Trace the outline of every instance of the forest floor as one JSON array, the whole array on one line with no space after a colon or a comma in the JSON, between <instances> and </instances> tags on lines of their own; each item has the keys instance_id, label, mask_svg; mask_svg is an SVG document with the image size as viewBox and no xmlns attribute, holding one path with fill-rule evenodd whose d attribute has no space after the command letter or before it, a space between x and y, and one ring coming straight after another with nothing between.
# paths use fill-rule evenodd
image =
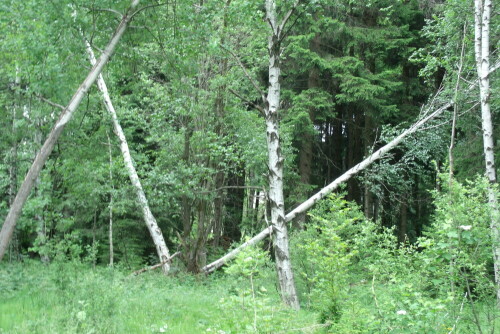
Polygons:
<instances>
[{"instance_id":1,"label":"forest floor","mask_svg":"<svg viewBox=\"0 0 500 334\"><path fill-rule=\"evenodd\" d=\"M257 281L254 291L255 300L252 296L251 284L221 275L198 277L190 275L163 276L160 272L149 272L136 276L131 276L128 270L97 267L93 270L90 264L57 264L45 265L30 262L21 264L0 264L0 333L208 333L241 333L250 332L273 333L314 333L318 328L316 314L305 309L297 312L285 308L280 302L273 280L263 278Z\"/></svg>"}]
</instances>

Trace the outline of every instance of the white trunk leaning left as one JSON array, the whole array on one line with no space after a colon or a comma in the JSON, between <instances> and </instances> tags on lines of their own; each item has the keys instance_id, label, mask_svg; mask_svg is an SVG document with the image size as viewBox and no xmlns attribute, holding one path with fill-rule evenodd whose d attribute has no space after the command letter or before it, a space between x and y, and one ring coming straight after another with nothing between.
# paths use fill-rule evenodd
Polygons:
<instances>
[{"instance_id":1,"label":"white trunk leaning left","mask_svg":"<svg viewBox=\"0 0 500 334\"><path fill-rule=\"evenodd\" d=\"M266 0L266 8L267 18L271 28L268 45L269 57L269 84L267 98L265 102L266 134L268 151L269 185L269 198L271 209L271 219L274 235L274 246L277 270L282 299L287 305L295 309L299 309L300 307L296 291L289 250L289 242L285 214L283 190L283 159L281 154L279 128L278 114L280 103L280 54L281 50L280 43L281 34L276 17L276 6L274 0Z\"/></svg>"},{"instance_id":2,"label":"white trunk leaning left","mask_svg":"<svg viewBox=\"0 0 500 334\"><path fill-rule=\"evenodd\" d=\"M107 46L102 53L99 59L77 90L52 129L30 168L10 208L0 232L0 261L2 260L10 240L23 207L45 163L49 157L56 143L73 114L77 109L86 93L95 81L116 48L128 25L133 16L133 12L139 4L139 0L133 0L127 12L123 17Z\"/></svg>"},{"instance_id":3,"label":"white trunk leaning left","mask_svg":"<svg viewBox=\"0 0 500 334\"><path fill-rule=\"evenodd\" d=\"M109 95L107 87L101 73L96 81L99 89L102 93L105 106L111 116L115 133L119 139L120 143L120 148L130 180L135 189L138 200L138 202L143 214L144 221L149 231L155 245L159 257L160 263L164 263L161 270L167 275L170 269L170 265L167 260L170 258L169 251L167 247L162 233L149 207L147 199L144 192L133 162L125 135L118 120L117 115ZM93 51L88 41L85 41L90 60L93 66L96 62Z\"/></svg>"},{"instance_id":4,"label":"white trunk leaning left","mask_svg":"<svg viewBox=\"0 0 500 334\"><path fill-rule=\"evenodd\" d=\"M490 186L488 190L488 199L491 209L491 214L490 229L493 245L492 250L493 254L494 274L496 286L497 304L500 308L500 237L499 226L500 214L496 194L492 186L497 183L494 156L494 144L492 119L490 107L490 84L489 80L490 68L490 53L489 49L490 45L489 40L490 23L492 0L475 0L475 54L478 77L479 77L480 98L482 121L483 143L486 171Z\"/></svg>"}]
</instances>

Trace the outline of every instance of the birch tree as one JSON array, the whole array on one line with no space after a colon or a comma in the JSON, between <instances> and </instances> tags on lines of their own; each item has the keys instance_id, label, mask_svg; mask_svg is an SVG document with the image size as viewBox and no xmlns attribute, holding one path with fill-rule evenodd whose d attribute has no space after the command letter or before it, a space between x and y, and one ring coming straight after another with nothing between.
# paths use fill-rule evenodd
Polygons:
<instances>
[{"instance_id":1,"label":"birch tree","mask_svg":"<svg viewBox=\"0 0 500 334\"><path fill-rule=\"evenodd\" d=\"M50 155L56 143L63 131L66 125L70 120L81 102L86 93L95 81L116 48L128 25L137 11L136 10L140 0L132 0L131 4L122 18L110 41L102 53L96 64L91 70L59 117L36 157L15 197L3 224L0 233L0 261L2 260L11 238L22 209L42 169Z\"/></svg>"},{"instance_id":2,"label":"birch tree","mask_svg":"<svg viewBox=\"0 0 500 334\"><path fill-rule=\"evenodd\" d=\"M491 95L489 78L490 72L490 53L489 49L490 45L489 39L492 2L491 0L475 0L475 25L474 29L475 33L475 54L476 64L479 81L480 101L482 121L483 144L486 172L490 186L488 190L488 199L491 209L491 220L490 225L493 248L493 255L494 273L496 286L497 304L500 307L500 240L499 223L500 215L498 207L498 201L493 186L497 183L494 156L494 146L492 117L490 107L490 95Z\"/></svg>"},{"instance_id":3,"label":"birch tree","mask_svg":"<svg viewBox=\"0 0 500 334\"><path fill-rule=\"evenodd\" d=\"M280 56L282 51L281 42L284 36L284 27L288 19L299 2L298 0L292 9L285 17L281 23L277 20L276 5L275 0L266 0L266 18L270 28L270 34L268 38L269 66L268 88L267 97L263 94L266 125L266 133L268 153L269 183L269 199L271 210L271 222L273 229L273 242L276 260L276 264L282 299L287 305L295 309L300 308L295 286L289 250L289 242L286 222L283 191L283 158L281 153L278 114L280 107Z\"/></svg>"},{"instance_id":4,"label":"birch tree","mask_svg":"<svg viewBox=\"0 0 500 334\"><path fill-rule=\"evenodd\" d=\"M165 274L169 273L170 266L167 260L170 258L169 251L167 247L161 230L158 225L154 216L151 211L139 177L135 168L126 138L117 116L115 109L110 98L106 84L100 73L97 79L97 85L103 96L104 103L107 110L111 115L114 131L120 142L120 148L129 178L135 190L139 205L143 214L143 218L155 245L160 262L163 263L162 269ZM92 49L88 41L85 41L88 54L92 65L96 65L96 60ZM110 243L112 240L110 236Z\"/></svg>"}]
</instances>

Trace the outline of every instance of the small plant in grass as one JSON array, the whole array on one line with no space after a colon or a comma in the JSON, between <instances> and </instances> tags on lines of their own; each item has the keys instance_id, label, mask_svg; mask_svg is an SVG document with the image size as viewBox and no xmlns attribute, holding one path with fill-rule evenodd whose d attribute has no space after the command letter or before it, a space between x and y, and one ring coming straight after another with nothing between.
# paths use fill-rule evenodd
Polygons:
<instances>
[{"instance_id":1,"label":"small plant in grass","mask_svg":"<svg viewBox=\"0 0 500 334\"><path fill-rule=\"evenodd\" d=\"M237 289L240 296L243 308L245 304L246 295L250 295L251 301L246 303L252 306L253 312L253 322L252 326L254 331L257 331L257 314L259 305L256 296L257 293L255 283L255 278L264 267L269 259L268 254L264 251L256 247L249 247L242 252L241 252L231 266L226 271L226 273L234 277L238 280L244 279L248 280L249 288L245 288L243 285ZM265 288L261 287L259 290L260 294L266 292Z\"/></svg>"}]
</instances>

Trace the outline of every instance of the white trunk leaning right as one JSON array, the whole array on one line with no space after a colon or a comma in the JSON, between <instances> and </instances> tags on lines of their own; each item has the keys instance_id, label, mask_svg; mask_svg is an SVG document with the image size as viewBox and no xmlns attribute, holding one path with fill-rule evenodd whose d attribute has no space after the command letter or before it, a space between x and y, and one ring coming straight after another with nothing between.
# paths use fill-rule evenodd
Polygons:
<instances>
[{"instance_id":1,"label":"white trunk leaning right","mask_svg":"<svg viewBox=\"0 0 500 334\"><path fill-rule=\"evenodd\" d=\"M133 162L125 135L118 120L117 115L109 95L107 87L101 73L99 75L97 81L98 88L102 93L105 106L111 116L115 133L119 139L120 143L120 148L129 177L130 180L135 189L139 205L143 214L144 221L149 231L155 245L160 262L163 263L162 269L165 274L168 274L171 266L167 260L170 258L169 251L167 247L162 233L157 223L155 218L150 209L144 191ZM89 43L85 41L91 63L94 65L96 61L93 51Z\"/></svg>"},{"instance_id":2,"label":"white trunk leaning right","mask_svg":"<svg viewBox=\"0 0 500 334\"><path fill-rule=\"evenodd\" d=\"M479 80L480 98L482 121L483 143L486 171L490 186L488 190L488 199L491 209L491 214L490 229L493 245L492 250L493 254L494 274L496 286L497 306L500 306L500 243L499 222L500 216L496 194L492 186L497 183L494 156L493 126L490 105L490 85L489 81L490 69L489 59L490 55L489 49L490 45L489 40L489 35L492 0L475 0L475 54L477 70Z\"/></svg>"},{"instance_id":3,"label":"white trunk leaning right","mask_svg":"<svg viewBox=\"0 0 500 334\"><path fill-rule=\"evenodd\" d=\"M362 161L350 169L318 192L293 210L285 216L285 222L289 222L299 215L304 213L320 200L333 191L337 189L340 185L368 167L370 165L381 158L400 143L408 136L414 133L422 127L425 123L439 115L452 106L454 102L450 101L442 106L432 113L418 121L390 142L385 145ZM262 231L257 235L243 244L233 250L221 258L209 264L201 270L208 274L219 268L237 256L240 251L249 246L253 245L269 236L272 231L272 227L268 227ZM477 84L472 84L468 90L470 90Z\"/></svg>"},{"instance_id":4,"label":"white trunk leaning right","mask_svg":"<svg viewBox=\"0 0 500 334\"><path fill-rule=\"evenodd\" d=\"M0 261L2 260L10 240L23 207L42 168L49 157L58 139L62 133L65 127L80 104L87 91L95 81L116 48L128 25L133 16L133 12L139 3L139 0L133 0L127 12L123 17L112 37L109 43L102 53L97 63L90 71L86 78L75 93L69 103L52 129L29 170L18 192L14 201L10 207L9 211L0 232Z\"/></svg>"}]
</instances>

